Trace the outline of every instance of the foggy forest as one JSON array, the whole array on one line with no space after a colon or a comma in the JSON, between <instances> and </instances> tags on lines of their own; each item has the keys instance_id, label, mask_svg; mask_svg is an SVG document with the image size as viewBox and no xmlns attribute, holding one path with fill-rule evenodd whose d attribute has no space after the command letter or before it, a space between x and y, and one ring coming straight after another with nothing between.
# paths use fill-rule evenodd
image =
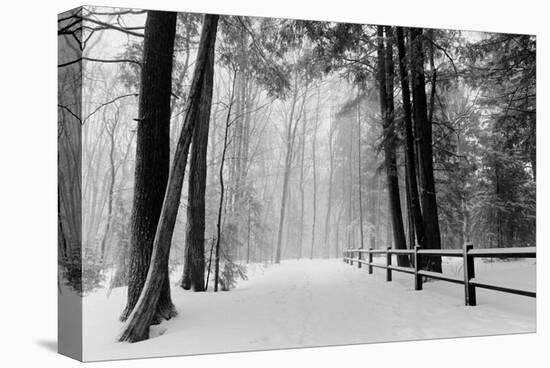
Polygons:
<instances>
[{"instance_id":1,"label":"foggy forest","mask_svg":"<svg viewBox=\"0 0 550 368\"><path fill-rule=\"evenodd\" d=\"M191 320L207 321L206 306L224 308L224 298L235 298L250 289L261 288L260 277L294 268L296 279L314 267L337 279L346 272L362 277L363 271L343 269L346 249L462 249L467 242L477 248L535 247L536 238L536 37L512 34L240 16L166 12L97 7L84 7L58 16L59 61L58 120L58 253L62 287L90 301L113 306L100 311L116 326L112 344L170 337L166 331L193 329ZM432 257L421 266L428 271L442 273L447 265L444 257ZM397 267L412 267L413 259L404 254L395 256ZM331 289L346 289L335 281Z\"/></svg>"}]
</instances>

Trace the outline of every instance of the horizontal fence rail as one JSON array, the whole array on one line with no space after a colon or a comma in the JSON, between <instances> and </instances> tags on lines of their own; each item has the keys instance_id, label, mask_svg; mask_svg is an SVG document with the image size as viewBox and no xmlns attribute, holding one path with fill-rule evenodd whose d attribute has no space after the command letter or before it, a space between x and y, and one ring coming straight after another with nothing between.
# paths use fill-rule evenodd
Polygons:
<instances>
[{"instance_id":1,"label":"horizontal fence rail","mask_svg":"<svg viewBox=\"0 0 550 368\"><path fill-rule=\"evenodd\" d=\"M465 244L463 249L423 249L418 246L413 249L393 249L389 247L385 249L348 249L343 251L343 261L351 265L357 263L358 267L367 266L369 275L373 273L373 268L386 269L386 281L392 281L392 271L407 273L414 275L414 284L415 290L422 290L423 284L423 277L464 285L465 295L465 305L473 306L477 305L476 296L476 288L481 288L531 297L536 297L536 291L504 286L481 280L475 277L474 258L498 258L536 258L536 247L495 248L485 249L474 249L472 244ZM463 277L459 277L442 273L430 271L422 269L424 258L433 256L454 257L459 257L463 259ZM405 267L392 265L392 255L407 255L412 257L412 267ZM385 255L386 263L373 263L373 255Z\"/></svg>"}]
</instances>

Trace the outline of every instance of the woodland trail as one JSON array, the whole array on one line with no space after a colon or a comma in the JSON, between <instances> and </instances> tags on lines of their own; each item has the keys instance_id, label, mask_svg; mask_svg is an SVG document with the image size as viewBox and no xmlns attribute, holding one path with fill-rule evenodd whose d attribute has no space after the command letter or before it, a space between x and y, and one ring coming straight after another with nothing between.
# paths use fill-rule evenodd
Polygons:
<instances>
[{"instance_id":1,"label":"woodland trail","mask_svg":"<svg viewBox=\"0 0 550 368\"><path fill-rule=\"evenodd\" d=\"M229 292L214 292L199 293L184 291L175 285L172 289L173 298L179 313L178 317L152 328L152 339L135 344L117 343L115 337L122 325L116 319L124 303L126 289L117 288L107 300L104 290L84 298L85 326L84 334L86 350L84 355L109 359L125 356L139 357L269 349L312 346L335 345L463 336L534 332L535 326L535 299L480 290L476 307L463 306L462 286L439 282L426 283L424 291L414 291L410 275L394 274L394 282L385 282L383 271L368 275L365 269L351 267L340 260L318 260L284 261L279 265L265 267L255 264L249 266L249 280L240 282L237 288ZM496 262L480 267L481 271L493 275L532 275L534 280L534 262ZM446 272L459 272L453 264L446 264Z\"/></svg>"}]
</instances>

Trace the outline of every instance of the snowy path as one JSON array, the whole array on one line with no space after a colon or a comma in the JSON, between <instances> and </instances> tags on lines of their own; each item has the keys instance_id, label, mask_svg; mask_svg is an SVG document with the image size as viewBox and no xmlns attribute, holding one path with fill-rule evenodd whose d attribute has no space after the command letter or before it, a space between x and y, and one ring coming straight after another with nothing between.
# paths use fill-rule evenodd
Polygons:
<instances>
[{"instance_id":1,"label":"snowy path","mask_svg":"<svg viewBox=\"0 0 550 368\"><path fill-rule=\"evenodd\" d=\"M102 290L84 299L84 358L89 360L253 350L448 337L511 333L534 332L535 326L535 299L489 291L478 290L478 307L463 306L463 286L441 282L429 282L423 291L414 291L412 276L394 273L394 282L384 282L384 272L375 269L374 275L368 275L365 269L358 270L338 260L285 261L280 265L265 268L255 265L249 271L249 279L230 292L210 293L192 293L173 286L173 298L179 313L178 317L153 328L154 339L134 344L117 343L115 337L121 326L117 319L125 301L125 289L115 289L108 300ZM517 262L498 262L476 266L478 275L495 275L502 280L521 275L525 287L534 285L535 262ZM445 267L450 272L461 272L454 263Z\"/></svg>"}]
</instances>

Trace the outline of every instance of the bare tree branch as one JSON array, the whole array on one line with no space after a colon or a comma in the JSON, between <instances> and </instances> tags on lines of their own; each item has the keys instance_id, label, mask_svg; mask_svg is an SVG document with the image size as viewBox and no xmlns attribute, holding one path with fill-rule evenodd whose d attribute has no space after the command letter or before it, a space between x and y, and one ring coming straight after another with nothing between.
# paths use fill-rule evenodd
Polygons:
<instances>
[{"instance_id":1,"label":"bare tree branch","mask_svg":"<svg viewBox=\"0 0 550 368\"><path fill-rule=\"evenodd\" d=\"M97 20L91 18L83 17L81 19L98 25L104 27L101 29L110 29L115 30L134 36L143 38L144 37L143 33L135 32L132 30L137 28L140 29L142 28L134 27L120 27L116 26Z\"/></svg>"},{"instance_id":2,"label":"bare tree branch","mask_svg":"<svg viewBox=\"0 0 550 368\"><path fill-rule=\"evenodd\" d=\"M83 60L94 62L107 63L130 63L135 64L141 67L141 63L135 60L131 59L112 59L114 60L106 59L100 59L87 57L83 57L61 64L58 65L58 68L69 66L69 65L77 63Z\"/></svg>"},{"instance_id":3,"label":"bare tree branch","mask_svg":"<svg viewBox=\"0 0 550 368\"><path fill-rule=\"evenodd\" d=\"M107 16L114 15L112 16L118 15L138 15L143 14L147 12L146 10L135 10L127 9L129 10L125 10L110 12L98 12L92 11L87 14L88 15L109 15Z\"/></svg>"},{"instance_id":4,"label":"bare tree branch","mask_svg":"<svg viewBox=\"0 0 550 368\"><path fill-rule=\"evenodd\" d=\"M69 108L67 106L60 104L58 104L58 107L62 109L67 111L68 113L74 117L82 124L82 121L80 117Z\"/></svg>"},{"instance_id":5,"label":"bare tree branch","mask_svg":"<svg viewBox=\"0 0 550 368\"><path fill-rule=\"evenodd\" d=\"M89 119L98 111L102 108L119 100L123 98L134 96L136 96L137 98L138 94L136 93L130 93L132 94L128 94L120 96L119 96L105 103L100 104L100 105L93 110L89 115L85 117L82 123L83 124Z\"/></svg>"}]
</instances>

